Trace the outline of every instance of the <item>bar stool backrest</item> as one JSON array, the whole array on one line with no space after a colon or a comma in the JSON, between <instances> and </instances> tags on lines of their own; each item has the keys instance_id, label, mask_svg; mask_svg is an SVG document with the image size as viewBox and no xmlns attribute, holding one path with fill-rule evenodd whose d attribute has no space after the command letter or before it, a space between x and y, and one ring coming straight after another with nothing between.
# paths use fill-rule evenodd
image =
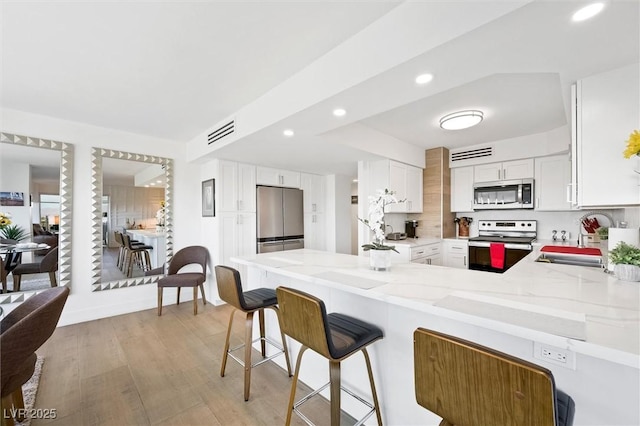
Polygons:
<instances>
[{"instance_id":1,"label":"bar stool backrest","mask_svg":"<svg viewBox=\"0 0 640 426\"><path fill-rule=\"evenodd\" d=\"M279 309L280 309L281 327L284 333L289 336L327 358L332 359L329 347L330 341L330 337L328 333L329 328L327 318L326 308L323 301L313 296L301 291L279 286L276 291Z\"/></svg>"},{"instance_id":2,"label":"bar stool backrest","mask_svg":"<svg viewBox=\"0 0 640 426\"><path fill-rule=\"evenodd\" d=\"M441 417L450 425L512 425L553 426L555 422L555 386L552 374L549 370L526 361L465 340L419 327L414 333L415 392L418 404Z\"/></svg>"},{"instance_id":3,"label":"bar stool backrest","mask_svg":"<svg viewBox=\"0 0 640 426\"><path fill-rule=\"evenodd\" d=\"M240 310L245 311L249 310L246 305L243 295L243 291L239 272L233 268L221 265L217 265L215 268L216 281L219 295L222 300Z\"/></svg>"},{"instance_id":4,"label":"bar stool backrest","mask_svg":"<svg viewBox=\"0 0 640 426\"><path fill-rule=\"evenodd\" d=\"M116 230L114 232L114 238L117 244L120 246L124 247L124 243L122 235L122 233Z\"/></svg>"}]
</instances>

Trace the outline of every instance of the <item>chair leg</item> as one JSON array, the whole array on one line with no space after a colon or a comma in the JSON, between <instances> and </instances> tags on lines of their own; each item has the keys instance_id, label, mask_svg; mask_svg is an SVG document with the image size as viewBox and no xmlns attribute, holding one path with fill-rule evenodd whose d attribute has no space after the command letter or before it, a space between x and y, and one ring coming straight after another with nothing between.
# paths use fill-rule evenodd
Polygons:
<instances>
[{"instance_id":1,"label":"chair leg","mask_svg":"<svg viewBox=\"0 0 640 426\"><path fill-rule=\"evenodd\" d=\"M131 277L132 275L134 259L134 253L131 251L128 252L127 261L127 277Z\"/></svg>"},{"instance_id":2,"label":"chair leg","mask_svg":"<svg viewBox=\"0 0 640 426\"><path fill-rule=\"evenodd\" d=\"M179 305L180 301L180 295L181 287L177 287L177 303L175 304Z\"/></svg>"},{"instance_id":3,"label":"chair leg","mask_svg":"<svg viewBox=\"0 0 640 426\"><path fill-rule=\"evenodd\" d=\"M0 403L1 413L1 422L2 426L14 426L14 420L11 414L11 410L13 407L11 394L2 398Z\"/></svg>"},{"instance_id":4,"label":"chair leg","mask_svg":"<svg viewBox=\"0 0 640 426\"><path fill-rule=\"evenodd\" d=\"M51 271L50 273L49 271L49 277L51 285L51 287L55 287L57 286L56 275L55 271Z\"/></svg>"},{"instance_id":5,"label":"chair leg","mask_svg":"<svg viewBox=\"0 0 640 426\"><path fill-rule=\"evenodd\" d=\"M285 357L287 368L289 378L292 376L292 372L289 354L287 345L285 335L282 330L280 318L280 309L276 306L269 307L274 310L276 314L278 321L278 325L280 329L281 339Z\"/></svg>"},{"instance_id":6,"label":"chair leg","mask_svg":"<svg viewBox=\"0 0 640 426\"><path fill-rule=\"evenodd\" d=\"M340 426L340 409L341 405L340 384L341 380L340 375L340 362L331 360L329 361L330 379L330 396L331 418L331 426Z\"/></svg>"},{"instance_id":7,"label":"chair leg","mask_svg":"<svg viewBox=\"0 0 640 426\"><path fill-rule=\"evenodd\" d=\"M248 401L250 393L251 367L252 338L253 316L254 312L248 312L246 316L245 327L244 366L244 397L245 401Z\"/></svg>"},{"instance_id":8,"label":"chair leg","mask_svg":"<svg viewBox=\"0 0 640 426\"><path fill-rule=\"evenodd\" d=\"M203 305L206 305L206 300L204 291L204 287L203 284L201 284L199 285L203 302Z\"/></svg>"},{"instance_id":9,"label":"chair leg","mask_svg":"<svg viewBox=\"0 0 640 426\"><path fill-rule=\"evenodd\" d=\"M236 310L233 308L230 315L227 333L225 343L224 351L221 366L220 377L224 377L230 343L230 337L234 316Z\"/></svg>"},{"instance_id":10,"label":"chair leg","mask_svg":"<svg viewBox=\"0 0 640 426\"><path fill-rule=\"evenodd\" d=\"M150 256L148 250L146 250L144 251L145 257L145 264L144 271L147 271L152 269L151 266L151 261Z\"/></svg>"},{"instance_id":11,"label":"chair leg","mask_svg":"<svg viewBox=\"0 0 640 426\"><path fill-rule=\"evenodd\" d=\"M161 316L162 312L162 308L163 292L163 287L158 287L158 316Z\"/></svg>"},{"instance_id":12,"label":"chair leg","mask_svg":"<svg viewBox=\"0 0 640 426\"><path fill-rule=\"evenodd\" d=\"M197 308L198 290L197 286L194 286L193 289L193 301L194 315L197 315Z\"/></svg>"},{"instance_id":13,"label":"chair leg","mask_svg":"<svg viewBox=\"0 0 640 426\"><path fill-rule=\"evenodd\" d=\"M261 354L264 359L266 356L266 349L265 332L265 328L264 309L261 309L258 311L259 315L259 325L261 349Z\"/></svg>"},{"instance_id":14,"label":"chair leg","mask_svg":"<svg viewBox=\"0 0 640 426\"><path fill-rule=\"evenodd\" d=\"M374 380L370 359L366 348L363 348L362 351L364 356L369 377L370 384L371 388L373 403L377 417L378 425L382 426L382 419L376 390Z\"/></svg>"},{"instance_id":15,"label":"chair leg","mask_svg":"<svg viewBox=\"0 0 640 426\"><path fill-rule=\"evenodd\" d=\"M292 416L295 397L301 362L303 354L309 347L302 346L299 352L296 363L295 373L292 382L290 395L289 402L287 410L287 415L285 425L288 426L290 425Z\"/></svg>"},{"instance_id":16,"label":"chair leg","mask_svg":"<svg viewBox=\"0 0 640 426\"><path fill-rule=\"evenodd\" d=\"M13 291L16 292L20 291L21 279L21 275L15 275L14 273L13 278Z\"/></svg>"},{"instance_id":17,"label":"chair leg","mask_svg":"<svg viewBox=\"0 0 640 426\"><path fill-rule=\"evenodd\" d=\"M21 385L18 389L11 394L13 405L16 409L24 409L25 407L22 389ZM16 420L19 422L23 422L26 418L24 411L20 411L16 416Z\"/></svg>"}]
</instances>

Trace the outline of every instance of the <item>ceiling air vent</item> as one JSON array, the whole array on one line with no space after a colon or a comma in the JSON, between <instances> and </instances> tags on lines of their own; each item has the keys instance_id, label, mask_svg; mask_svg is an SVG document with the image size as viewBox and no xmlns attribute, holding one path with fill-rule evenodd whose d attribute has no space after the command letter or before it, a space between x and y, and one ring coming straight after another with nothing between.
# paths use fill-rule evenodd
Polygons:
<instances>
[{"instance_id":1,"label":"ceiling air vent","mask_svg":"<svg viewBox=\"0 0 640 426\"><path fill-rule=\"evenodd\" d=\"M208 134L208 144L211 144L222 139L223 138L233 133L235 128L235 120L231 120L231 121L227 123L215 130Z\"/></svg>"},{"instance_id":2,"label":"ceiling air vent","mask_svg":"<svg viewBox=\"0 0 640 426\"><path fill-rule=\"evenodd\" d=\"M450 153L452 163L459 161L493 156L493 146L487 147L461 151L452 152Z\"/></svg>"}]
</instances>

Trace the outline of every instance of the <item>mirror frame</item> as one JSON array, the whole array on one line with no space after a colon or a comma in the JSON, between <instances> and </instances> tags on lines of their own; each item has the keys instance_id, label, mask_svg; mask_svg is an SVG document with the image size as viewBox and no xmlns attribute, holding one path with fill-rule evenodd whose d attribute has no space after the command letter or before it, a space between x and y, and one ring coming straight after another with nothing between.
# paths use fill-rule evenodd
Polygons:
<instances>
[{"instance_id":1,"label":"mirror frame","mask_svg":"<svg viewBox=\"0 0 640 426\"><path fill-rule=\"evenodd\" d=\"M137 286L156 283L162 275L146 276L107 282L102 282L102 207L103 185L103 158L111 158L162 165L166 173L165 205L166 262L170 261L173 255L173 160L168 158L94 147L92 151L92 179L91 183L92 197L91 215L92 223L92 291L100 291Z\"/></svg>"},{"instance_id":2,"label":"mirror frame","mask_svg":"<svg viewBox=\"0 0 640 426\"><path fill-rule=\"evenodd\" d=\"M73 173L74 151L73 145L69 143L15 134L0 132L0 143L19 145L56 151L60 152L60 225L58 237L59 257L58 261L59 285L71 288L72 260L72 226L73 204ZM0 294L0 304L22 302L34 295L47 289L24 291L14 293ZM31 229L28 234L32 235Z\"/></svg>"}]
</instances>

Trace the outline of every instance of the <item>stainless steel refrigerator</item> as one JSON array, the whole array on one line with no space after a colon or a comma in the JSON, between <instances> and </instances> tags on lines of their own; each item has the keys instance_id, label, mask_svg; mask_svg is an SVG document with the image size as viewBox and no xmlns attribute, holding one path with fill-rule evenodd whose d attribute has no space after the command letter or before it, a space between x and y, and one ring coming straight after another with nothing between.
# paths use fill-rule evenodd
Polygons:
<instances>
[{"instance_id":1,"label":"stainless steel refrigerator","mask_svg":"<svg viewBox=\"0 0 640 426\"><path fill-rule=\"evenodd\" d=\"M257 190L257 253L263 253L304 248L303 191L299 189L264 186L258 185Z\"/></svg>"}]
</instances>

